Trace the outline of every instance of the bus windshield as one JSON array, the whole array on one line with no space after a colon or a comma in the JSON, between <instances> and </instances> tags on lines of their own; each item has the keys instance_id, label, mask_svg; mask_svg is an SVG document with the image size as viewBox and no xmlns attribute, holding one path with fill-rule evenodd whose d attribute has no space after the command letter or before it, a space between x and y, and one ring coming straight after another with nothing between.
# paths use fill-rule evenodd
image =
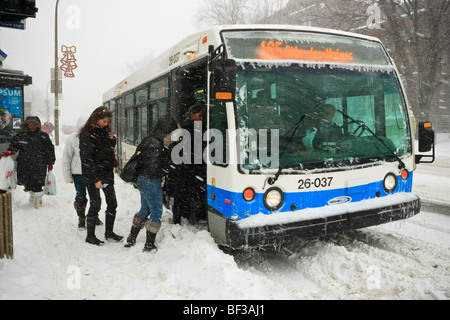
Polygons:
<instances>
[{"instance_id":1,"label":"bus windshield","mask_svg":"<svg viewBox=\"0 0 450 320\"><path fill-rule=\"evenodd\" d=\"M365 71L327 67L313 68L300 65L261 67L250 64L242 65L236 76L236 97L238 120L238 126L244 134L240 135L241 163L244 169L255 170L280 166L284 169L309 169L345 166L382 160L395 161L405 155L411 155L411 139L406 107L394 71ZM277 164L261 161L262 154L255 155L255 149L267 156L277 157ZM273 137L279 139L278 151L273 148Z\"/></svg>"}]
</instances>

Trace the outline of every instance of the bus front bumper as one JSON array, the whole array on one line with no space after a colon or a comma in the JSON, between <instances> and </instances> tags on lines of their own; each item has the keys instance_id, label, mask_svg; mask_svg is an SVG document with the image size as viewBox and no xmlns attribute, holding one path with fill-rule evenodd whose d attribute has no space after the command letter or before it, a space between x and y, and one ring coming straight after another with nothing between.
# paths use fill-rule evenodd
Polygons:
<instances>
[{"instance_id":1,"label":"bus front bumper","mask_svg":"<svg viewBox=\"0 0 450 320\"><path fill-rule=\"evenodd\" d=\"M260 217L251 221L250 218L236 221L226 218L219 214L210 212L208 216L210 232L219 244L233 248L277 246L294 237L308 238L328 235L348 230L368 227L409 218L420 212L420 198L414 194L405 194L397 196L389 201L379 201L368 200L367 205L359 203L348 206L319 208L301 210L295 213L298 219L292 216L286 219L286 215L294 213L283 213L276 224L277 217L273 214L266 217ZM319 212L329 210L323 214Z\"/></svg>"}]
</instances>

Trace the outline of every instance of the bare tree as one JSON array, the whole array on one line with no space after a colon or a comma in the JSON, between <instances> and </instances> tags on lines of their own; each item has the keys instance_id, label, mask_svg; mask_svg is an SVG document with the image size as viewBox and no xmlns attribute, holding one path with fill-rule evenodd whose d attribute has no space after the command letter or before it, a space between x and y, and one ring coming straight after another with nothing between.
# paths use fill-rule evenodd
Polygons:
<instances>
[{"instance_id":1,"label":"bare tree","mask_svg":"<svg viewBox=\"0 0 450 320\"><path fill-rule=\"evenodd\" d=\"M439 102L434 101L438 91L447 92L449 76L448 74L450 45L450 25L449 12L450 0L323 0L319 2L312 0L289 0L288 2L280 0L204 0L204 4L198 15L198 20L205 24L229 24L249 22L256 23L274 23L304 25L336 29L361 33L375 36L381 39L394 59L397 65L406 85L408 96L415 116L421 120L429 120L432 113L441 112L437 110ZM374 15L377 21L372 21ZM450 109L445 112L450 113Z\"/></svg>"},{"instance_id":2,"label":"bare tree","mask_svg":"<svg viewBox=\"0 0 450 320\"><path fill-rule=\"evenodd\" d=\"M319 2L311 0L290 0L284 9L275 14L274 19L283 23L330 28L361 33L375 36L381 39L394 59L405 82L409 99L415 116L422 120L429 120L432 112L440 112L434 99L444 84L448 87L448 75L450 40L450 25L449 12L450 0L323 0ZM371 18L373 14L378 15L375 27Z\"/></svg>"},{"instance_id":3,"label":"bare tree","mask_svg":"<svg viewBox=\"0 0 450 320\"><path fill-rule=\"evenodd\" d=\"M203 1L197 14L196 13L196 18L200 24L205 25L234 24L245 23L245 14L246 6L249 0L203 0Z\"/></svg>"},{"instance_id":4,"label":"bare tree","mask_svg":"<svg viewBox=\"0 0 450 320\"><path fill-rule=\"evenodd\" d=\"M282 21L277 19L275 14L283 9L286 5L287 1L285 0L255 0L250 2L250 6L251 10L248 10L247 15L247 20L249 23L253 23L274 24Z\"/></svg>"},{"instance_id":5,"label":"bare tree","mask_svg":"<svg viewBox=\"0 0 450 320\"><path fill-rule=\"evenodd\" d=\"M429 120L432 109L432 101L438 88L448 80L448 70L450 42L450 29L449 12L450 0L406 0L402 1L394 0L379 0L378 2L384 14L386 21L383 32L374 32L378 36L383 38L392 50L392 54L399 63L408 89L408 95L412 104L413 111L418 118Z\"/></svg>"},{"instance_id":6,"label":"bare tree","mask_svg":"<svg viewBox=\"0 0 450 320\"><path fill-rule=\"evenodd\" d=\"M200 24L205 25L237 24L254 23L275 23L275 13L279 12L286 4L289 0L204 0L201 5L196 17Z\"/></svg>"},{"instance_id":7,"label":"bare tree","mask_svg":"<svg viewBox=\"0 0 450 320\"><path fill-rule=\"evenodd\" d=\"M133 73L137 71L143 67L150 62L151 62L154 57L154 51L144 53L136 59L127 62L122 66L121 71L124 77L128 76Z\"/></svg>"}]
</instances>

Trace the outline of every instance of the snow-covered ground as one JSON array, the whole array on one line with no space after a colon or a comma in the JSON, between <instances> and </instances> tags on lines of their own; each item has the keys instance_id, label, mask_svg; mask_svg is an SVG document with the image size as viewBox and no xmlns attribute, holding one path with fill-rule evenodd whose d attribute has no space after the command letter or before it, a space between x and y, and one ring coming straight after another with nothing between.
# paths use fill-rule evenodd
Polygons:
<instances>
[{"instance_id":1,"label":"snow-covered ground","mask_svg":"<svg viewBox=\"0 0 450 320\"><path fill-rule=\"evenodd\" d=\"M145 234L141 231L136 247L125 249L122 243L107 243L101 248L84 243L86 232L77 230L77 217L73 207L74 185L64 183L61 171L61 160L64 140L56 149L57 159L54 170L57 177L58 196L45 196L43 208L35 209L28 204L28 195L20 186L13 192L14 260L0 259L0 300L21 299L161 299L206 300L341 299L450 299L450 213L442 210L450 193L450 134L439 134L437 144L437 161L431 165L420 164L415 174L414 191L428 202L440 205L438 214L431 205L411 219L342 234L319 240L297 240L287 244L281 251L251 251L227 254L220 250L205 228L191 226L184 220L181 226L170 224L171 212L166 210L163 216L163 226L156 239L159 250L155 253L142 253ZM119 204L115 232L127 237L133 216L139 208L139 192L116 178L116 188ZM97 228L97 236L102 239L104 230L103 226Z\"/></svg>"}]
</instances>

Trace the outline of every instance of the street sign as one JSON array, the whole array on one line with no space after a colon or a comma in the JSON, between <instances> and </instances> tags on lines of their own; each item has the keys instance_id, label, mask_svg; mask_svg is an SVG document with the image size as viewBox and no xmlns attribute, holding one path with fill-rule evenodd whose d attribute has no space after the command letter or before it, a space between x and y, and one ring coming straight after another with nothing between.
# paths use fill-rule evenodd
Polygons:
<instances>
[{"instance_id":1,"label":"street sign","mask_svg":"<svg viewBox=\"0 0 450 320\"><path fill-rule=\"evenodd\" d=\"M62 80L58 80L58 94L62 94ZM51 80L51 93L55 93L55 80Z\"/></svg>"},{"instance_id":2,"label":"street sign","mask_svg":"<svg viewBox=\"0 0 450 320\"><path fill-rule=\"evenodd\" d=\"M7 55L7 54L0 49L0 67L4 66L3 65L3 61L6 59Z\"/></svg>"},{"instance_id":3,"label":"street sign","mask_svg":"<svg viewBox=\"0 0 450 320\"><path fill-rule=\"evenodd\" d=\"M55 68L51 68L51 79L54 80L55 78ZM62 76L62 72L59 68L58 71L58 78L60 81L63 77ZM53 91L52 93L54 93Z\"/></svg>"},{"instance_id":4,"label":"street sign","mask_svg":"<svg viewBox=\"0 0 450 320\"><path fill-rule=\"evenodd\" d=\"M24 30L26 29L26 25L25 20L20 21L22 22L16 23L0 23L0 27L11 28L15 29Z\"/></svg>"}]
</instances>

